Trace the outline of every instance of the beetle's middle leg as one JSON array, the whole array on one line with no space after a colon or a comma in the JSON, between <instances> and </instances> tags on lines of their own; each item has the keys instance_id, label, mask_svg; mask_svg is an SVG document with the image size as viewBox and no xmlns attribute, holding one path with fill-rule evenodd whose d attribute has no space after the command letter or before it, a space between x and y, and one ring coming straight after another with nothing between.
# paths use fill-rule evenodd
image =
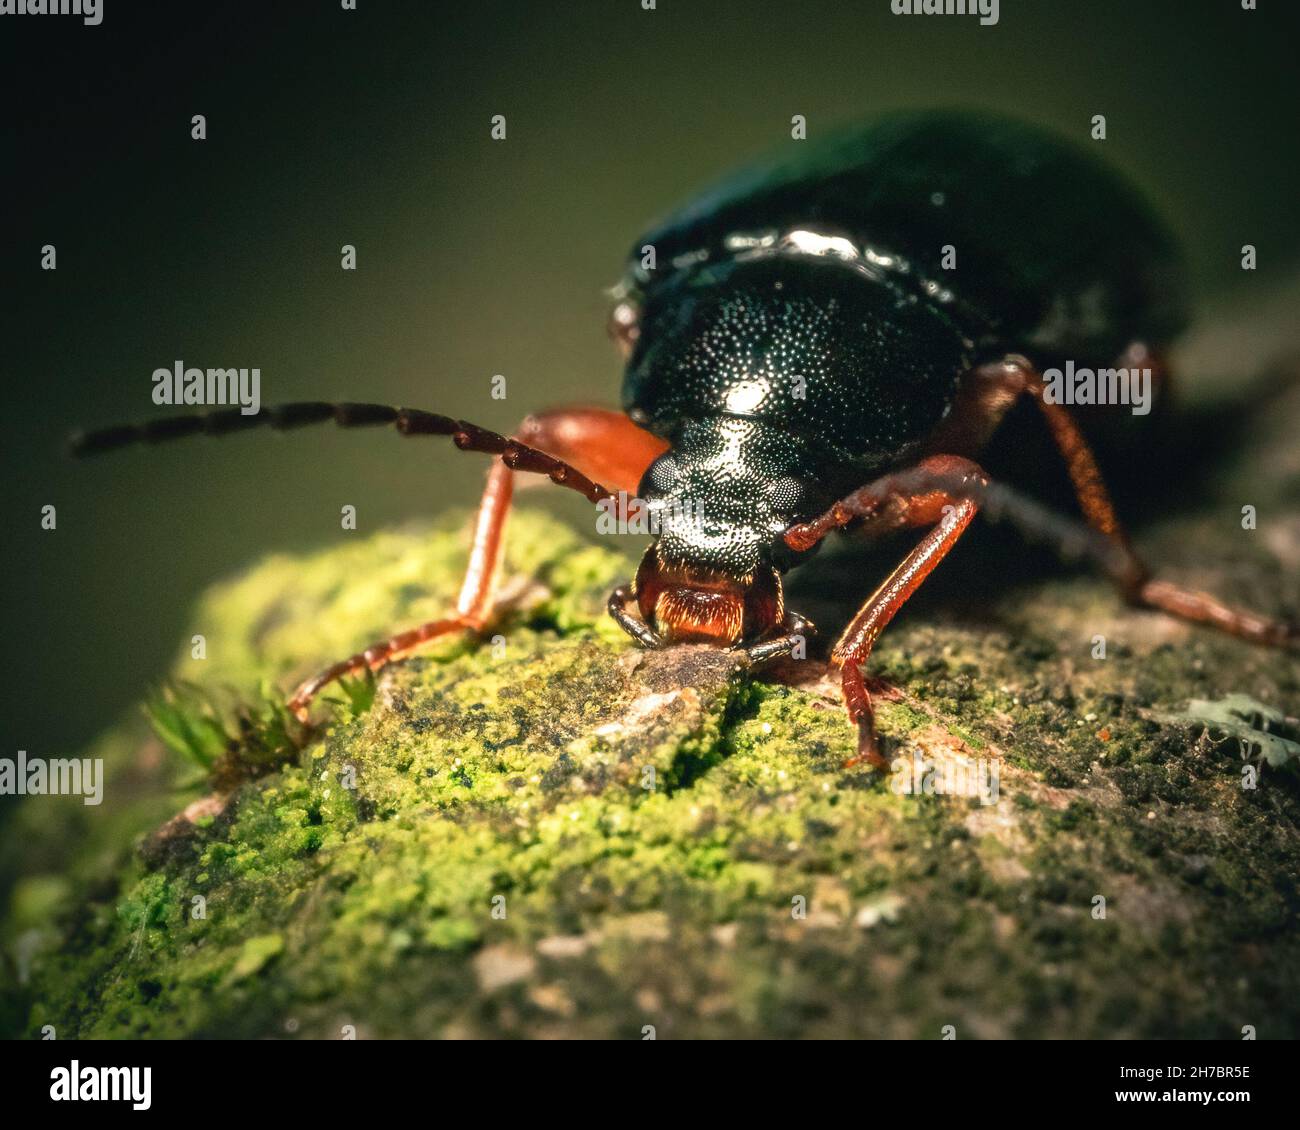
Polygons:
<instances>
[{"instance_id":1,"label":"beetle's middle leg","mask_svg":"<svg viewBox=\"0 0 1300 1130\"><path fill-rule=\"evenodd\" d=\"M1116 552L1106 571L1124 599L1134 606L1154 608L1191 622L1204 624L1251 642L1282 647L1300 642L1300 626L1227 605L1215 597L1154 578L1133 547L1117 515L1094 456L1080 428L1066 406L1047 399L1044 379L1024 357L1012 355L994 364L979 367L968 374L955 409L937 440L947 450L974 450L987 440L1012 404L1022 395L1030 395L1039 407L1063 459L1087 523L1108 540Z\"/></svg>"},{"instance_id":2,"label":"beetle's middle leg","mask_svg":"<svg viewBox=\"0 0 1300 1130\"><path fill-rule=\"evenodd\" d=\"M299 686L287 705L300 720L306 722L311 702L320 691L337 680L369 670L376 671L451 633L484 631L496 613L495 596L516 472L503 461L493 460L477 514L467 569L454 614L429 622L380 641L318 673ZM569 464L589 478L610 484L617 490L635 491L646 468L667 446L664 441L639 427L621 413L606 409L585 407L550 411L528 416L514 437L537 451Z\"/></svg>"}]
</instances>

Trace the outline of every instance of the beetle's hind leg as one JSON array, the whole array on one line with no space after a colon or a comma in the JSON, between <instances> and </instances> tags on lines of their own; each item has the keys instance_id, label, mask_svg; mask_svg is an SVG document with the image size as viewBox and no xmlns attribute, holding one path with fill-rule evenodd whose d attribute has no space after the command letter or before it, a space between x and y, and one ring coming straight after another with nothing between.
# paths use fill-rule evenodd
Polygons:
<instances>
[{"instance_id":1,"label":"beetle's hind leg","mask_svg":"<svg viewBox=\"0 0 1300 1130\"><path fill-rule=\"evenodd\" d=\"M298 687L287 705L300 720L306 723L313 699L331 683L367 670L374 672L429 645L439 639L458 632L483 632L500 612L495 599L508 518L514 490L515 471L503 461L493 461L475 522L468 565L454 614L434 620L380 641L316 674ZM621 490L634 491L647 466L667 445L635 424L620 412L596 408L571 408L532 415L519 427L516 438L536 453L558 459Z\"/></svg>"},{"instance_id":2,"label":"beetle's hind leg","mask_svg":"<svg viewBox=\"0 0 1300 1130\"><path fill-rule=\"evenodd\" d=\"M1021 395L1030 395L1039 407L1063 459L1084 516L1090 526L1108 541L1113 550L1104 567L1124 599L1133 606L1157 609L1191 622L1207 625L1250 642L1272 646L1290 646L1300 642L1300 626L1227 605L1214 596L1155 579L1133 547L1117 515L1093 453L1068 407L1047 399L1044 379L1025 358L1013 355L970 372L962 391L962 404L951 414L949 423L936 442L962 450L973 449L989 437L1005 413ZM1163 380L1163 370L1150 358L1139 355L1120 359L1124 364L1140 363L1154 366Z\"/></svg>"}]
</instances>

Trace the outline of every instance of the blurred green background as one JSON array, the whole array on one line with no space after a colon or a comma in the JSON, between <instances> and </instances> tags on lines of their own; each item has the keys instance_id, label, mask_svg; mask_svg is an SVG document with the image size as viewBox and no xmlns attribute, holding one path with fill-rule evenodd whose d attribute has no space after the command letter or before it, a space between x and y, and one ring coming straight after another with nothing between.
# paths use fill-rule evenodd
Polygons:
<instances>
[{"instance_id":1,"label":"blurred green background","mask_svg":"<svg viewBox=\"0 0 1300 1130\"><path fill-rule=\"evenodd\" d=\"M887 2L661 1L649 12L636 0L444 4L363 1L350 13L336 1L144 5L107 0L102 26L32 16L2 21L6 176L3 374L8 416L4 476L10 532L5 629L7 747L46 757L68 752L137 700L194 630L186 611L200 588L270 551L316 548L341 539L340 506L356 505L361 531L475 502L485 464L442 443L400 443L393 434L317 432L193 442L78 465L59 451L69 429L161 414L150 400L152 370L173 364L261 367L263 401L338 398L413 404L509 430L531 409L571 399L617 403L620 365L604 333L607 288L644 225L738 161L788 142L791 114L806 114L811 133L891 105L956 104L1009 110L1085 140L1091 114L1108 115L1107 155L1147 187L1187 243L1201 306L1250 312L1289 282L1299 254L1295 4L1266 0L1249 13L1235 0L1064 2L1005 0L994 28L967 17L894 17ZM591 521L581 501L541 490L525 498L573 524ZM1260 271L1239 270L1242 243L1259 245ZM41 244L58 245L58 271L39 270ZM58 532L39 530L40 506L58 506ZM207 115L208 141L189 139L193 113ZM507 115L508 141L490 141L489 120ZM358 271L339 268L343 243L358 247ZM490 398L495 373L507 376L507 400Z\"/></svg>"}]
</instances>

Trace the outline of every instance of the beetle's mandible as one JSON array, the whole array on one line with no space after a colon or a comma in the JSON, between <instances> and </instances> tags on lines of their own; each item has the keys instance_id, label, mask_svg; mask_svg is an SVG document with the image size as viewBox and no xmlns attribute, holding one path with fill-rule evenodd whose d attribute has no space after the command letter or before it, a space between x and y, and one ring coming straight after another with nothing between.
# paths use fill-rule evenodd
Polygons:
<instances>
[{"instance_id":1,"label":"beetle's mandible","mask_svg":"<svg viewBox=\"0 0 1300 1130\"><path fill-rule=\"evenodd\" d=\"M863 666L881 632L985 505L1049 538L1082 542L1129 600L1266 645L1295 645L1300 629L1153 578L1127 541L1084 436L1066 407L1047 395L1042 371L1060 364L1149 369L1162 380L1161 351L1186 323L1180 260L1171 238L1135 192L1107 167L1046 132L1010 120L953 111L891 114L739 173L636 241L609 324L626 360L621 411L574 407L531 415L512 438L434 413L369 404L297 403L245 417L236 409L105 429L80 436L74 447L84 453L192 434L220 434L260 424L284 429L330 419L344 426L392 423L405 435L450 435L459 448L496 456L478 514L467 574L454 614L382 640L299 686L289 705L304 721L314 695L341 676L377 669L453 631L481 631L493 621L495 583L515 472L541 473L599 503L627 491L661 521L632 582L612 593L608 609L629 635L648 648L690 640L745 650L757 662L789 652L814 629L785 605L782 578L836 529L925 529L919 543L865 601L831 650L862 759L881 765ZM996 483L973 461L1006 412L1021 396L1036 400L1076 490L1086 527L1059 520Z\"/></svg>"}]
</instances>

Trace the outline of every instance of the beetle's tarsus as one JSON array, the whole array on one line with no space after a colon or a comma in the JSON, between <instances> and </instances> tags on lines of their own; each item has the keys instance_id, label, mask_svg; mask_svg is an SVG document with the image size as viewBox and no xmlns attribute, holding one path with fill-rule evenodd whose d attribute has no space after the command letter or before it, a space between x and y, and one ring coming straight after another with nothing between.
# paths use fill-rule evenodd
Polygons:
<instances>
[{"instance_id":1,"label":"beetle's tarsus","mask_svg":"<svg viewBox=\"0 0 1300 1130\"><path fill-rule=\"evenodd\" d=\"M855 724L857 731L857 753L843 762L843 768L851 768L865 763L873 769L886 770L889 764L881 752L875 726L874 710L860 665L851 661L844 664L842 671L842 691L850 722Z\"/></svg>"},{"instance_id":2,"label":"beetle's tarsus","mask_svg":"<svg viewBox=\"0 0 1300 1130\"><path fill-rule=\"evenodd\" d=\"M857 720L858 738L858 751L856 755L845 760L843 768L852 768L865 763L872 769L884 772L889 769L889 762L881 753L878 739L875 730L873 713L869 710Z\"/></svg>"},{"instance_id":3,"label":"beetle's tarsus","mask_svg":"<svg viewBox=\"0 0 1300 1130\"><path fill-rule=\"evenodd\" d=\"M1182 588L1168 581L1149 579L1140 584L1129 601L1136 606L1155 609L1189 622L1203 624L1256 644L1294 650L1300 644L1300 624L1279 618L1272 618L1247 610L1226 605L1210 594Z\"/></svg>"}]
</instances>

